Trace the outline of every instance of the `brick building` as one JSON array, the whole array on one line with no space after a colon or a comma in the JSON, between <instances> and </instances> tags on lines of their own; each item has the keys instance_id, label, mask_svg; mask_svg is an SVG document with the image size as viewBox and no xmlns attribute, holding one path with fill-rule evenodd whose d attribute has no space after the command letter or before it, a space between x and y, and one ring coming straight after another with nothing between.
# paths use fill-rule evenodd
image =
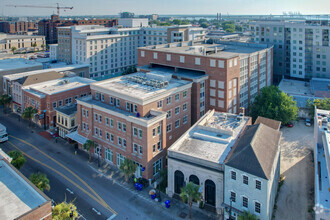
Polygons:
<instances>
[{"instance_id":1,"label":"brick building","mask_svg":"<svg viewBox=\"0 0 330 220\"><path fill-rule=\"evenodd\" d=\"M87 139L95 140L99 146L93 150L96 155L100 153L101 157L106 161L119 167L121 163L126 157L132 159L138 166L136 173L137 177L143 177L147 179L152 179L165 164L166 151L168 147L184 133L190 127L191 123L190 102L191 104L191 83L187 81L173 79L171 75L138 72L127 76L123 76L102 81L91 84L91 90L92 96L78 99L77 104L77 113L78 129L76 133L72 133L66 136L77 141L82 145Z\"/></svg>"},{"instance_id":2,"label":"brick building","mask_svg":"<svg viewBox=\"0 0 330 220\"><path fill-rule=\"evenodd\" d=\"M26 34L27 32L36 31L38 28L38 26L36 22L18 21L14 22L6 21L1 21L0 24L0 32L2 32L10 34Z\"/></svg>"},{"instance_id":3,"label":"brick building","mask_svg":"<svg viewBox=\"0 0 330 220\"><path fill-rule=\"evenodd\" d=\"M192 121L196 122L207 110L212 109L223 112L235 113L239 112L240 107L248 108L261 88L272 84L273 71L272 70L272 46L266 45L252 44L236 42L229 42L209 43L205 41L190 41L143 47L139 48L138 57L138 64L140 68L147 71L154 70L172 73L174 77L191 81L193 82L192 101Z\"/></svg>"},{"instance_id":4,"label":"brick building","mask_svg":"<svg viewBox=\"0 0 330 220\"><path fill-rule=\"evenodd\" d=\"M58 36L57 31L57 27L71 26L80 25L100 25L108 27L111 27L117 25L118 23L117 19L101 19L81 20L60 20L59 16L57 15L51 15L51 19L44 19L38 22L38 34L40 35L44 35L46 38L46 43L49 44L56 44Z\"/></svg>"},{"instance_id":5,"label":"brick building","mask_svg":"<svg viewBox=\"0 0 330 220\"><path fill-rule=\"evenodd\" d=\"M44 125L45 122L47 126L55 127L57 122L56 117L56 110L55 108L67 105L68 106L76 103L78 97L88 96L90 93L90 88L89 84L95 81L94 80L78 77L68 77L54 80L53 80L24 87L22 87L24 100L24 108L31 106L38 110L39 120L37 115L32 120L39 125ZM43 112L45 115L43 116Z\"/></svg>"}]
</instances>

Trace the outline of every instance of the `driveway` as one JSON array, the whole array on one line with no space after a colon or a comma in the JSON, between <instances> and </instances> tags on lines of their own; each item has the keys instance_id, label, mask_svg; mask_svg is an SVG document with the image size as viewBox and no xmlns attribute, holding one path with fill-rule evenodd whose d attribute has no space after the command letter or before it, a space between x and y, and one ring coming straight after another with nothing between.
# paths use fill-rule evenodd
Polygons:
<instances>
[{"instance_id":1,"label":"driveway","mask_svg":"<svg viewBox=\"0 0 330 220\"><path fill-rule=\"evenodd\" d=\"M305 126L304 121L301 120L295 123L293 128L284 127L281 129L282 133L281 164L281 174L285 176L285 180L280 190L277 203L277 209L275 213L275 220L291 219L308 220L313 219L313 215L307 210L311 207L313 207L314 174L313 153L313 126L309 127Z\"/></svg>"}]
</instances>

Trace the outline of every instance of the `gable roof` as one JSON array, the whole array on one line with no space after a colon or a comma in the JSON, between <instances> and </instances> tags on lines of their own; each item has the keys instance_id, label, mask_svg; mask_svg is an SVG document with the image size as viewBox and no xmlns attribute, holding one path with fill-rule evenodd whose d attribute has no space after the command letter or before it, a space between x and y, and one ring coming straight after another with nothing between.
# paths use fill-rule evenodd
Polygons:
<instances>
[{"instance_id":1,"label":"gable roof","mask_svg":"<svg viewBox=\"0 0 330 220\"><path fill-rule=\"evenodd\" d=\"M243 134L234 145L225 162L226 165L240 170L247 173L257 176L264 179L270 179L274 161L275 157L280 149L280 145L279 144L281 136L281 132L265 125L261 123L248 126Z\"/></svg>"},{"instance_id":2,"label":"gable roof","mask_svg":"<svg viewBox=\"0 0 330 220\"><path fill-rule=\"evenodd\" d=\"M281 123L282 122L271 119L260 116L259 115L254 124L258 124L261 123L268 126L269 127L274 128L272 129L278 130L280 129Z\"/></svg>"},{"instance_id":3,"label":"gable roof","mask_svg":"<svg viewBox=\"0 0 330 220\"><path fill-rule=\"evenodd\" d=\"M16 80L16 82L17 82L23 86L26 86L39 83L48 81L63 78L64 76L64 74L63 73L59 73L55 71L50 71L48 72L42 73L26 76L23 77Z\"/></svg>"}]
</instances>

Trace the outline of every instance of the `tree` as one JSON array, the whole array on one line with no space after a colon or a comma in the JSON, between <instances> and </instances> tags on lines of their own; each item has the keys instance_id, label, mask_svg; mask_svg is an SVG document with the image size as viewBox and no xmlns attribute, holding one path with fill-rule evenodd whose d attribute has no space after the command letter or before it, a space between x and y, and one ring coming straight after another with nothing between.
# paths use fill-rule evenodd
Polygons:
<instances>
[{"instance_id":1,"label":"tree","mask_svg":"<svg viewBox=\"0 0 330 220\"><path fill-rule=\"evenodd\" d=\"M195 201L197 202L198 201L201 199L201 193L199 192L199 188L200 186L195 184L191 182L189 182L186 186L182 187L181 190L180 196L183 201L187 201L189 206L189 217L191 220L191 212L192 202Z\"/></svg>"},{"instance_id":2,"label":"tree","mask_svg":"<svg viewBox=\"0 0 330 220\"><path fill-rule=\"evenodd\" d=\"M44 51L45 48L45 45L43 44L42 43L41 47Z\"/></svg>"},{"instance_id":3,"label":"tree","mask_svg":"<svg viewBox=\"0 0 330 220\"><path fill-rule=\"evenodd\" d=\"M11 46L11 51L14 53L17 49L14 45L12 48Z\"/></svg>"},{"instance_id":4,"label":"tree","mask_svg":"<svg viewBox=\"0 0 330 220\"><path fill-rule=\"evenodd\" d=\"M23 155L20 151L12 151L8 152L8 154L12 159L11 163L16 169L20 169L24 164L26 161L25 157Z\"/></svg>"},{"instance_id":5,"label":"tree","mask_svg":"<svg viewBox=\"0 0 330 220\"><path fill-rule=\"evenodd\" d=\"M242 214L238 216L238 220L258 220L258 217L257 216L253 214L248 211L244 211L243 214Z\"/></svg>"},{"instance_id":6,"label":"tree","mask_svg":"<svg viewBox=\"0 0 330 220\"><path fill-rule=\"evenodd\" d=\"M95 142L91 140L87 140L83 146L83 148L89 152L89 161L91 161L91 152L93 148L97 147L98 144Z\"/></svg>"},{"instance_id":7,"label":"tree","mask_svg":"<svg viewBox=\"0 0 330 220\"><path fill-rule=\"evenodd\" d=\"M203 22L202 24L199 25L203 28L205 28L209 27L209 24L207 22Z\"/></svg>"},{"instance_id":8,"label":"tree","mask_svg":"<svg viewBox=\"0 0 330 220\"><path fill-rule=\"evenodd\" d=\"M46 190L49 191L50 189L49 180L46 175L46 174L39 172L35 173L32 173L29 178L32 183L38 188L42 191Z\"/></svg>"},{"instance_id":9,"label":"tree","mask_svg":"<svg viewBox=\"0 0 330 220\"><path fill-rule=\"evenodd\" d=\"M28 107L26 108L25 108L22 114L22 118L24 119L28 119L29 121L29 128L31 125L32 118L37 112L37 110L32 107Z\"/></svg>"},{"instance_id":10,"label":"tree","mask_svg":"<svg viewBox=\"0 0 330 220\"><path fill-rule=\"evenodd\" d=\"M35 52L35 48L37 47L37 45L35 41L32 45L32 46L34 49Z\"/></svg>"},{"instance_id":11,"label":"tree","mask_svg":"<svg viewBox=\"0 0 330 220\"><path fill-rule=\"evenodd\" d=\"M0 105L3 105L3 111L5 114L5 108L9 108L8 107L10 104L12 100L12 99L9 95L5 94L3 94L0 98Z\"/></svg>"},{"instance_id":12,"label":"tree","mask_svg":"<svg viewBox=\"0 0 330 220\"><path fill-rule=\"evenodd\" d=\"M255 121L257 117L260 116L280 121L284 124L286 124L291 121L297 118L298 109L295 102L292 97L281 91L280 91L278 87L273 85L274 86L265 87L261 89L259 94L256 96L251 109L251 115Z\"/></svg>"},{"instance_id":13,"label":"tree","mask_svg":"<svg viewBox=\"0 0 330 220\"><path fill-rule=\"evenodd\" d=\"M126 182L128 182L130 176L134 174L136 172L137 166L133 161L127 158L125 158L125 160L121 163L119 169L120 167L120 170L124 173Z\"/></svg>"},{"instance_id":14,"label":"tree","mask_svg":"<svg viewBox=\"0 0 330 220\"><path fill-rule=\"evenodd\" d=\"M63 220L74 219L79 216L78 215L78 214L76 206L71 202L69 203L63 202L61 203L56 205L53 210L52 213L52 219L55 220Z\"/></svg>"},{"instance_id":15,"label":"tree","mask_svg":"<svg viewBox=\"0 0 330 220\"><path fill-rule=\"evenodd\" d=\"M306 106L309 110L309 114L313 119L315 112L315 105L317 109L328 110L330 110L330 98L324 98L326 99L321 99L307 100Z\"/></svg>"}]
</instances>

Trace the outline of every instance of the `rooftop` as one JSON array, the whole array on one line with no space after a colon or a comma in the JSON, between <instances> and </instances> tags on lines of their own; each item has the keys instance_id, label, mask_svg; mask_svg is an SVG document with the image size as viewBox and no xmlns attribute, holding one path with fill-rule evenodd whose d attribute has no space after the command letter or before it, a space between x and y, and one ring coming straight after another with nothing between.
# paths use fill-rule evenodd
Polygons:
<instances>
[{"instance_id":1,"label":"rooftop","mask_svg":"<svg viewBox=\"0 0 330 220\"><path fill-rule=\"evenodd\" d=\"M16 80L26 76L38 74L42 73L46 73L52 71L59 72L63 72L72 70L80 68L89 67L89 64L72 64L74 65L70 65L62 66L58 68L53 68L38 70L26 72L14 74L6 75L3 77L9 80ZM0 67L1 65L1 60L0 62ZM41 63L38 65L42 65Z\"/></svg>"},{"instance_id":2,"label":"rooftop","mask_svg":"<svg viewBox=\"0 0 330 220\"><path fill-rule=\"evenodd\" d=\"M63 92L65 91L74 89L88 85L93 82L95 82L96 81L90 79L79 77L75 76L77 77L67 77L65 78L48 81L23 87L23 91L29 92L42 97L44 96L44 94L50 95Z\"/></svg>"},{"instance_id":3,"label":"rooftop","mask_svg":"<svg viewBox=\"0 0 330 220\"><path fill-rule=\"evenodd\" d=\"M45 36L35 35L15 35L9 34L5 37L3 38L6 39L25 39L40 38L45 38Z\"/></svg>"},{"instance_id":4,"label":"rooftop","mask_svg":"<svg viewBox=\"0 0 330 220\"><path fill-rule=\"evenodd\" d=\"M309 96L313 96L313 95L310 88L310 84L307 82L295 80L287 79L282 79L279 85L279 89L284 92L290 95L296 95Z\"/></svg>"},{"instance_id":5,"label":"rooftop","mask_svg":"<svg viewBox=\"0 0 330 220\"><path fill-rule=\"evenodd\" d=\"M42 64L31 60L29 60L22 58L15 58L13 59L6 59L0 60L0 72L2 71L6 71L11 70L24 68L33 67L38 67L42 68Z\"/></svg>"},{"instance_id":6,"label":"rooftop","mask_svg":"<svg viewBox=\"0 0 330 220\"><path fill-rule=\"evenodd\" d=\"M77 111L77 105L72 105L68 106L63 106L59 108L56 108L56 111L64 114L69 116L76 113Z\"/></svg>"},{"instance_id":7,"label":"rooftop","mask_svg":"<svg viewBox=\"0 0 330 220\"><path fill-rule=\"evenodd\" d=\"M250 117L227 113L215 112L214 110L206 113L204 117L201 119L193 126L179 139L169 148L169 155L179 154L219 164L223 164L225 159L233 146L237 138L250 119Z\"/></svg>"},{"instance_id":8,"label":"rooftop","mask_svg":"<svg viewBox=\"0 0 330 220\"><path fill-rule=\"evenodd\" d=\"M209 56L219 58L228 59L240 56L240 57L244 57L250 54L255 53L260 51L272 47L265 44L244 43L240 42L227 42L213 43L213 44L202 41L190 41L188 42L184 42L165 44L142 47L139 49L146 49L158 51L175 53L195 55L204 56Z\"/></svg>"},{"instance_id":9,"label":"rooftop","mask_svg":"<svg viewBox=\"0 0 330 220\"><path fill-rule=\"evenodd\" d=\"M34 188L31 183L13 168L0 156L0 212L0 219L15 219L20 216L33 209L43 204L50 199Z\"/></svg>"},{"instance_id":10,"label":"rooftop","mask_svg":"<svg viewBox=\"0 0 330 220\"><path fill-rule=\"evenodd\" d=\"M146 73L144 72L139 72L127 75L109 79L93 83L91 86L92 89L101 89L105 92L109 92L118 94L125 95L135 100L146 100L159 97L159 95L168 94L168 92L175 91L179 87L186 86L191 87L191 82L180 80L173 79L171 74L166 73L162 74L151 72Z\"/></svg>"}]
</instances>

